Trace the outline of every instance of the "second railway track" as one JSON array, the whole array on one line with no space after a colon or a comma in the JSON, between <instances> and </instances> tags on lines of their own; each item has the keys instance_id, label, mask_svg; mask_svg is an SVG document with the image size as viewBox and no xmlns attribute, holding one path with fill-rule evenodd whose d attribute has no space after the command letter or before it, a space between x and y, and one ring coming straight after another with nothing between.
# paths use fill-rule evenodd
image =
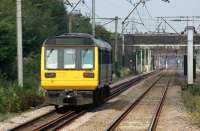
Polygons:
<instances>
[{"instance_id":1,"label":"second railway track","mask_svg":"<svg viewBox=\"0 0 200 131\"><path fill-rule=\"evenodd\" d=\"M58 113L55 110L46 114L45 114L38 118L34 119L33 120L18 126L12 129L12 131L24 131L31 130L36 131L56 130L63 127L65 125L69 124L75 119L76 119L84 114L90 110L91 110L91 108L85 107L83 109L75 110L69 110L68 108L66 112L64 108ZM147 74L139 76L140 77L135 78L117 85L112 88L110 97L106 98L106 101L118 95L122 92L126 90L133 85L136 84L142 80L146 78L152 74L153 73L147 73ZM63 114L62 112L63 109ZM93 107L92 109L94 109Z\"/></svg>"},{"instance_id":2,"label":"second railway track","mask_svg":"<svg viewBox=\"0 0 200 131\"><path fill-rule=\"evenodd\" d=\"M149 94L151 93L154 88L161 86L160 92L161 96L159 96L160 98L160 100L158 100L157 104L154 105L154 109L155 108L152 114L153 114L150 119L149 122L143 121L143 123L141 124L142 126L142 129L140 130L155 131L156 129L156 128L159 118L165 99L165 98L167 94L168 86L169 88L171 78L167 76L161 76L147 88L146 91L143 92L130 106L126 108L124 112L123 112L113 120L113 122L107 127L106 131L121 130L127 130L123 128L118 128L121 124L126 118L129 114L131 112L137 107L138 107L143 99ZM137 126L133 125L134 123L133 121L131 121L132 125L128 125L127 127L131 126L131 129L135 129L136 128L133 128ZM147 126L142 125L143 124L145 124L145 123L149 125ZM132 119L136 119L138 118L132 117ZM143 114L146 114L146 112L143 112ZM140 116L141 118L139 119L144 119ZM137 108L140 110L143 110L141 109ZM135 114L137 114L136 111ZM135 122L136 123L138 123L139 122ZM167 81L166 79L167 77ZM155 107L156 105L156 109Z\"/></svg>"}]
</instances>

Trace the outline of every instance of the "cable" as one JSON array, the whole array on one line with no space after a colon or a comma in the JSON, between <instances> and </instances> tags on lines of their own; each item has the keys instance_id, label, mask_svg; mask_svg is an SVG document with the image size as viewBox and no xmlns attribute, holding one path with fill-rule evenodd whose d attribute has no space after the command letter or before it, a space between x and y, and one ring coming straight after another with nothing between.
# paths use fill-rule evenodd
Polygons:
<instances>
[{"instance_id":1,"label":"cable","mask_svg":"<svg viewBox=\"0 0 200 131\"><path fill-rule=\"evenodd\" d=\"M64 3L64 4L69 5L72 7L74 6L67 0L65 0Z\"/></svg>"},{"instance_id":2,"label":"cable","mask_svg":"<svg viewBox=\"0 0 200 131\"><path fill-rule=\"evenodd\" d=\"M136 5L129 13L122 22L123 23L128 19L133 12L140 4L141 3L143 2L141 1L136 4Z\"/></svg>"},{"instance_id":3,"label":"cable","mask_svg":"<svg viewBox=\"0 0 200 131\"><path fill-rule=\"evenodd\" d=\"M146 30L149 32L149 30L145 25L143 21L137 8L135 8L138 16L140 20L140 21ZM125 0L128 2L133 6L138 7L136 6L138 5L135 6L135 4L133 4L131 0ZM138 2L141 3L141 2L142 1Z\"/></svg>"},{"instance_id":4,"label":"cable","mask_svg":"<svg viewBox=\"0 0 200 131\"><path fill-rule=\"evenodd\" d=\"M161 31L160 30L160 27L162 23L162 21L158 24L157 28L157 32Z\"/></svg>"},{"instance_id":5,"label":"cable","mask_svg":"<svg viewBox=\"0 0 200 131\"><path fill-rule=\"evenodd\" d=\"M146 30L149 31L149 30L145 25L140 15L138 10L136 9L137 14L140 20L140 21Z\"/></svg>"},{"instance_id":6,"label":"cable","mask_svg":"<svg viewBox=\"0 0 200 131\"><path fill-rule=\"evenodd\" d=\"M77 4L76 2L76 4L69 13L70 15L74 10L78 5L79 5L82 0L79 0Z\"/></svg>"},{"instance_id":7,"label":"cable","mask_svg":"<svg viewBox=\"0 0 200 131\"><path fill-rule=\"evenodd\" d=\"M181 35L168 23L162 16L161 19L163 19L168 25L168 26L178 34Z\"/></svg>"},{"instance_id":8,"label":"cable","mask_svg":"<svg viewBox=\"0 0 200 131\"><path fill-rule=\"evenodd\" d=\"M91 18L92 10L86 3L85 1L84 3L82 4L86 6L85 7L89 10L90 14L90 16ZM99 15L95 13L96 16L99 17L101 17Z\"/></svg>"},{"instance_id":9,"label":"cable","mask_svg":"<svg viewBox=\"0 0 200 131\"><path fill-rule=\"evenodd\" d=\"M104 26L113 22L115 19L112 20L103 24L102 26Z\"/></svg>"},{"instance_id":10,"label":"cable","mask_svg":"<svg viewBox=\"0 0 200 131\"><path fill-rule=\"evenodd\" d=\"M200 32L200 24L197 28L197 30L199 30Z\"/></svg>"},{"instance_id":11,"label":"cable","mask_svg":"<svg viewBox=\"0 0 200 131\"><path fill-rule=\"evenodd\" d=\"M151 14L149 10L146 5L146 4L145 2L144 6L149 16L153 21L154 19Z\"/></svg>"}]
</instances>

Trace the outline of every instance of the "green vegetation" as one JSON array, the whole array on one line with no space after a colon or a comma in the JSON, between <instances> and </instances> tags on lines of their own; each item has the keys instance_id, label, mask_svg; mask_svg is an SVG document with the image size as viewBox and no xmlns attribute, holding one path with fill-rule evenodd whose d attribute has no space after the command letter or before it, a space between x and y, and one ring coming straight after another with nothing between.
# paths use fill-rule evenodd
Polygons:
<instances>
[{"instance_id":1,"label":"green vegetation","mask_svg":"<svg viewBox=\"0 0 200 131\"><path fill-rule=\"evenodd\" d=\"M23 28L23 41L24 75L24 87L18 87L16 82L17 80L17 66L16 58L17 54L16 43L16 0L1 0L0 9L0 116L2 119L2 114L11 114L23 111L36 106L42 103L44 98L43 97L42 92L39 91L40 69L40 49L43 42L46 38L56 35L62 34L68 32L68 13L62 1L58 0L27 0L23 1L22 6ZM86 17L81 14L72 14L72 32L92 33L92 27L90 22L90 18ZM96 35L101 38L105 40L110 41L111 33L101 26L97 24L96 31Z\"/></svg>"},{"instance_id":2,"label":"green vegetation","mask_svg":"<svg viewBox=\"0 0 200 131\"><path fill-rule=\"evenodd\" d=\"M7 81L6 79L1 77L0 80L0 115L1 117L0 121L7 117L11 114L24 111L43 103L43 96L41 92L39 91L37 87L30 86L26 85L23 87L19 87L16 82Z\"/></svg>"},{"instance_id":3,"label":"green vegetation","mask_svg":"<svg viewBox=\"0 0 200 131\"><path fill-rule=\"evenodd\" d=\"M120 81L118 80L125 78L123 77L127 77L133 75L134 72L128 68L123 68L123 67L118 65L117 67L116 65L116 72L113 78L113 82Z\"/></svg>"},{"instance_id":4,"label":"green vegetation","mask_svg":"<svg viewBox=\"0 0 200 131\"><path fill-rule=\"evenodd\" d=\"M191 117L195 124L198 124L196 125L200 126L200 85L193 85L195 86L191 86L184 90L182 95L183 101L186 107L186 108L191 116Z\"/></svg>"},{"instance_id":5,"label":"green vegetation","mask_svg":"<svg viewBox=\"0 0 200 131\"><path fill-rule=\"evenodd\" d=\"M38 90L37 88L33 88L28 86L20 87L17 86L17 83L13 82L5 82L4 78L1 78L0 83L0 104L0 112L4 113L9 112L16 112L23 111L30 108L30 106L34 107L37 105L42 103L42 95Z\"/></svg>"}]
</instances>

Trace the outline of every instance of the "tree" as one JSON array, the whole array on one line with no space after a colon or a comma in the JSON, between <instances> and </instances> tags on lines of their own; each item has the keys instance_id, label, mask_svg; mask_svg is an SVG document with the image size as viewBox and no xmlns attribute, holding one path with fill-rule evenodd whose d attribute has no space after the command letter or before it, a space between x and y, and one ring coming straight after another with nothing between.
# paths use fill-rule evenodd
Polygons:
<instances>
[{"instance_id":1,"label":"tree","mask_svg":"<svg viewBox=\"0 0 200 131\"><path fill-rule=\"evenodd\" d=\"M34 56L34 55L38 57L33 57L32 61L37 60L33 63L38 63L39 67L39 61L40 51L43 41L49 37L62 34L68 31L68 18L66 9L62 0L24 0L22 4L22 9L23 33L23 56L25 60L30 60L26 57ZM8 78L12 78L12 79L16 78L16 46L17 48L16 41L16 0L1 0L0 9L0 72L7 74ZM92 34L92 27L90 22L90 18L86 17L81 14L73 14L72 27L72 31L75 32L87 33ZM101 26L97 24L96 31L96 35L107 41L110 41L110 37L111 33ZM39 74L39 70L35 73ZM30 62L29 63L30 66Z\"/></svg>"},{"instance_id":2,"label":"tree","mask_svg":"<svg viewBox=\"0 0 200 131\"><path fill-rule=\"evenodd\" d=\"M23 27L24 47L24 55L26 56L33 52L38 53L40 52L40 48L44 40L49 37L52 36L56 35L61 34L67 31L67 21L65 8L62 2L51 0L45 1L47 0L32 0L30 1L24 1L24 8L23 13L24 11Z\"/></svg>"},{"instance_id":3,"label":"tree","mask_svg":"<svg viewBox=\"0 0 200 131\"><path fill-rule=\"evenodd\" d=\"M103 26L99 25L97 25L96 28L96 36L99 37L108 42L111 42L111 32L107 31Z\"/></svg>"},{"instance_id":4,"label":"tree","mask_svg":"<svg viewBox=\"0 0 200 131\"><path fill-rule=\"evenodd\" d=\"M91 34L92 32L92 26L90 22L90 18L87 17L82 15L83 14L73 14L72 17L72 32L79 33L87 33Z\"/></svg>"},{"instance_id":5,"label":"tree","mask_svg":"<svg viewBox=\"0 0 200 131\"><path fill-rule=\"evenodd\" d=\"M41 46L44 40L49 37L55 35L63 33L67 31L67 21L65 8L63 2L54 0L27 0L22 2L23 8L22 12L23 22L23 53L24 57L28 57L30 53L31 54L39 54ZM6 73L9 78L16 78L15 74L16 74L16 0L1 0L0 9L0 72ZM15 69L13 71L10 69Z\"/></svg>"},{"instance_id":6,"label":"tree","mask_svg":"<svg viewBox=\"0 0 200 131\"><path fill-rule=\"evenodd\" d=\"M16 29L15 10L15 1L13 0L1 0L0 9L0 73L6 73L10 75L8 76L14 78L16 73L15 72L13 66L14 65L16 65L15 57L16 55ZM9 72L11 73L8 73Z\"/></svg>"}]
</instances>

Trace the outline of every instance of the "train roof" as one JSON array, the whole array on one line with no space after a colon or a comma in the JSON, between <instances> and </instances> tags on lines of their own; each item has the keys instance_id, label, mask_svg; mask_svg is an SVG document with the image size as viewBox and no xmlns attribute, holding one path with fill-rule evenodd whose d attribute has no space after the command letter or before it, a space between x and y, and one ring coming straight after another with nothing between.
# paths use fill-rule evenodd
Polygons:
<instances>
[{"instance_id":1,"label":"train roof","mask_svg":"<svg viewBox=\"0 0 200 131\"><path fill-rule=\"evenodd\" d=\"M57 36L56 36L49 38L46 40L45 39L44 45L52 45L50 46L55 45L93 45L97 46L101 48L105 48L106 49L111 50L112 48L110 44L100 39L94 38L92 35L84 33L66 33L68 34L64 34Z\"/></svg>"}]
</instances>

